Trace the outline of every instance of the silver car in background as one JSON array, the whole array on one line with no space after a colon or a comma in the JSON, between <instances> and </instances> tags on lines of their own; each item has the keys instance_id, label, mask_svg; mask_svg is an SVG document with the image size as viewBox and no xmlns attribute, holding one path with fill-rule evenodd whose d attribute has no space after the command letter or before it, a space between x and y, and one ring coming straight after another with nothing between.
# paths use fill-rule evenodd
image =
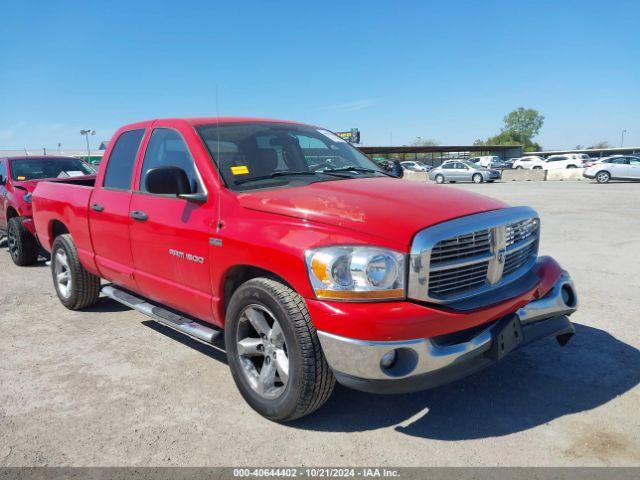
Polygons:
<instances>
[{"instance_id":1,"label":"silver car in background","mask_svg":"<svg viewBox=\"0 0 640 480\"><path fill-rule=\"evenodd\" d=\"M640 157L632 156L612 156L594 163L586 168L583 173L584 178L594 179L599 183L606 183L612 180L635 180L640 181Z\"/></svg>"},{"instance_id":2,"label":"silver car in background","mask_svg":"<svg viewBox=\"0 0 640 480\"><path fill-rule=\"evenodd\" d=\"M437 183L454 182L472 182L477 183L488 182L492 182L501 178L501 174L498 170L488 169L466 161L455 160L446 161L441 165L429 171L429 178Z\"/></svg>"}]
</instances>

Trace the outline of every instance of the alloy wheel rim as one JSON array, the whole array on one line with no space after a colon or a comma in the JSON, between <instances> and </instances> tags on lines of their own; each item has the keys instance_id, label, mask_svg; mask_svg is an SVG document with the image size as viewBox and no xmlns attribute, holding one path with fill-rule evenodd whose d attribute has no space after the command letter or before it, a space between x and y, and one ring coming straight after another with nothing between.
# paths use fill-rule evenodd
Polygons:
<instances>
[{"instance_id":1,"label":"alloy wheel rim","mask_svg":"<svg viewBox=\"0 0 640 480\"><path fill-rule=\"evenodd\" d=\"M285 391L289 378L289 363L287 345L281 326L271 311L261 305L253 304L248 306L241 312L236 334L237 355L245 378L253 390L264 398L275 399L281 396Z\"/></svg>"},{"instance_id":2,"label":"alloy wheel rim","mask_svg":"<svg viewBox=\"0 0 640 480\"><path fill-rule=\"evenodd\" d=\"M481 178L480 176L476 174L475 176L474 174L473 181L476 183L481 183Z\"/></svg>"},{"instance_id":3,"label":"alloy wheel rim","mask_svg":"<svg viewBox=\"0 0 640 480\"><path fill-rule=\"evenodd\" d=\"M598 180L602 182L605 182L607 179L608 175L604 173L600 173L599 175L598 173Z\"/></svg>"},{"instance_id":4,"label":"alloy wheel rim","mask_svg":"<svg viewBox=\"0 0 640 480\"><path fill-rule=\"evenodd\" d=\"M54 272L57 289L64 298L69 298L70 294L71 294L72 282L67 254L62 250L58 250L55 254L54 259Z\"/></svg>"},{"instance_id":5,"label":"alloy wheel rim","mask_svg":"<svg viewBox=\"0 0 640 480\"><path fill-rule=\"evenodd\" d=\"M7 239L9 251L13 259L17 258L18 254L18 241L16 233L14 227L8 229L7 235Z\"/></svg>"}]
</instances>

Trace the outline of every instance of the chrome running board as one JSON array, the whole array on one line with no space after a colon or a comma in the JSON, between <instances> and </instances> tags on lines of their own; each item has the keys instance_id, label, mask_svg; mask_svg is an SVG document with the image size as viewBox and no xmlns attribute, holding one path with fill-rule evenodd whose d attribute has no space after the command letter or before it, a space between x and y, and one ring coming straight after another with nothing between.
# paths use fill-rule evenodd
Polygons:
<instances>
[{"instance_id":1,"label":"chrome running board","mask_svg":"<svg viewBox=\"0 0 640 480\"><path fill-rule=\"evenodd\" d=\"M144 299L121 289L113 285L107 285L101 288L101 292L108 297L149 317L159 323L185 334L208 343L213 343L214 340L222 334L221 330L210 328L159 306L151 304Z\"/></svg>"}]
</instances>

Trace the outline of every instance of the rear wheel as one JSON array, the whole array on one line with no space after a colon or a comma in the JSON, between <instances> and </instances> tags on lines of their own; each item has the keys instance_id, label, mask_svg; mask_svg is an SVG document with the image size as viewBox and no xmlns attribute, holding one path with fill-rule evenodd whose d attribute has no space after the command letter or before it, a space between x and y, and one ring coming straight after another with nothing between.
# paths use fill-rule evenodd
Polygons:
<instances>
[{"instance_id":1,"label":"rear wheel","mask_svg":"<svg viewBox=\"0 0 640 480\"><path fill-rule=\"evenodd\" d=\"M531 169L537 170L541 170L543 168L540 166L535 166Z\"/></svg>"},{"instance_id":2,"label":"rear wheel","mask_svg":"<svg viewBox=\"0 0 640 480\"><path fill-rule=\"evenodd\" d=\"M38 243L32 234L24 227L23 223L24 217L14 217L8 220L7 231L7 240L10 254L14 263L19 266L28 266L37 262L39 248Z\"/></svg>"},{"instance_id":3,"label":"rear wheel","mask_svg":"<svg viewBox=\"0 0 640 480\"><path fill-rule=\"evenodd\" d=\"M435 178L436 183L441 184L443 184L445 181L444 175L438 174Z\"/></svg>"},{"instance_id":4,"label":"rear wheel","mask_svg":"<svg viewBox=\"0 0 640 480\"><path fill-rule=\"evenodd\" d=\"M600 183L607 183L611 180L611 175L606 171L601 171L597 173L595 177L597 182Z\"/></svg>"},{"instance_id":5,"label":"rear wheel","mask_svg":"<svg viewBox=\"0 0 640 480\"><path fill-rule=\"evenodd\" d=\"M522 170L523 168L523 167L519 165L515 167L515 169Z\"/></svg>"},{"instance_id":6,"label":"rear wheel","mask_svg":"<svg viewBox=\"0 0 640 480\"><path fill-rule=\"evenodd\" d=\"M574 165L569 165L565 168L569 169L574 168L578 168Z\"/></svg>"},{"instance_id":7,"label":"rear wheel","mask_svg":"<svg viewBox=\"0 0 640 480\"><path fill-rule=\"evenodd\" d=\"M77 310L94 305L98 300L100 289L100 278L88 272L79 261L76 248L70 235L64 234L57 237L53 243L51 255L51 268L53 281L58 297L63 305L70 310Z\"/></svg>"},{"instance_id":8,"label":"rear wheel","mask_svg":"<svg viewBox=\"0 0 640 480\"><path fill-rule=\"evenodd\" d=\"M335 385L335 378L326 361L316 332L303 299L289 287L275 280L267 278L257 278L248 281L238 288L231 298L226 316L225 335L228 362L235 382L241 394L254 410L269 419L281 422L290 421L308 414L321 407L329 397Z\"/></svg>"},{"instance_id":9,"label":"rear wheel","mask_svg":"<svg viewBox=\"0 0 640 480\"><path fill-rule=\"evenodd\" d=\"M483 178L481 174L477 173L472 176L472 178L473 182L477 184L481 183L483 182Z\"/></svg>"}]
</instances>

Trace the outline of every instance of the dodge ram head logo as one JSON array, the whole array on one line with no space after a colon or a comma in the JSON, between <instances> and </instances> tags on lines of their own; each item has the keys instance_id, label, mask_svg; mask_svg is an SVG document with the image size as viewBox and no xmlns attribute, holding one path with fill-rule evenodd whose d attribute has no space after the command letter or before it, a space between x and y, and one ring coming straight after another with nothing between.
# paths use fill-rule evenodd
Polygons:
<instances>
[{"instance_id":1,"label":"dodge ram head logo","mask_svg":"<svg viewBox=\"0 0 640 480\"><path fill-rule=\"evenodd\" d=\"M205 263L204 257L194 255L190 253L185 253L185 252L173 249L169 249L169 254L174 257L196 263L201 264Z\"/></svg>"},{"instance_id":2,"label":"dodge ram head logo","mask_svg":"<svg viewBox=\"0 0 640 480\"><path fill-rule=\"evenodd\" d=\"M501 281L503 274L506 257L506 226L500 226L492 229L491 246L492 258L489 260L487 274L487 280L490 285L495 285Z\"/></svg>"}]
</instances>

